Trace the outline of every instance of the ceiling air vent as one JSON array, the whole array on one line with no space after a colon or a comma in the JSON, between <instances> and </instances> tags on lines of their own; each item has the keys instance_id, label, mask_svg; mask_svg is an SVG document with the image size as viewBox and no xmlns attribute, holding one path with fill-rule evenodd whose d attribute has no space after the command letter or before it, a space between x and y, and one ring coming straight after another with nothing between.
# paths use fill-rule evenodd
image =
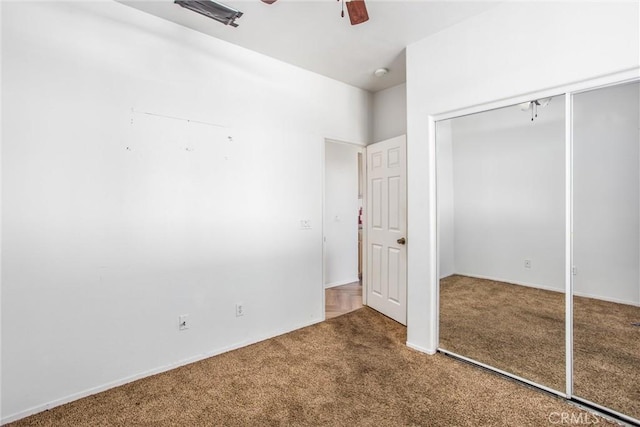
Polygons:
<instances>
[{"instance_id":1,"label":"ceiling air vent","mask_svg":"<svg viewBox=\"0 0 640 427\"><path fill-rule=\"evenodd\" d=\"M209 0L176 0L173 2L185 8L196 12L213 19L226 25L230 25L234 27L239 25L234 21L241 17L243 13L225 5L224 4Z\"/></svg>"}]
</instances>

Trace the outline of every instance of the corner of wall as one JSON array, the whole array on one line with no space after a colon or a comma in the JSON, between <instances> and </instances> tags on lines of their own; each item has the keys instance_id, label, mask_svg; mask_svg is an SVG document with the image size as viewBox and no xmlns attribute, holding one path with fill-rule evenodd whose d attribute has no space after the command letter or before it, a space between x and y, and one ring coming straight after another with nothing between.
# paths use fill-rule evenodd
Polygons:
<instances>
[{"instance_id":1,"label":"corner of wall","mask_svg":"<svg viewBox=\"0 0 640 427\"><path fill-rule=\"evenodd\" d=\"M372 112L373 116L372 121L372 132L373 142L377 142L401 135L407 134L407 99L406 82L387 89L382 90L372 94Z\"/></svg>"},{"instance_id":2,"label":"corner of wall","mask_svg":"<svg viewBox=\"0 0 640 427\"><path fill-rule=\"evenodd\" d=\"M366 146L375 142L374 127L375 129L375 93L368 92L367 96L368 98L368 120L367 133L367 137Z\"/></svg>"}]
</instances>

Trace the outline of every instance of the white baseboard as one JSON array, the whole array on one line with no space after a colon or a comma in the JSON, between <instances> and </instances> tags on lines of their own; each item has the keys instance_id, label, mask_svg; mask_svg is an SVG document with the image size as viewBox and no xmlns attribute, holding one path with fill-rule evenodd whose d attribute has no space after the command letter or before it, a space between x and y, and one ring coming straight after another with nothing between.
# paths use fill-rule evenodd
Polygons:
<instances>
[{"instance_id":1,"label":"white baseboard","mask_svg":"<svg viewBox=\"0 0 640 427\"><path fill-rule=\"evenodd\" d=\"M166 372L179 367L193 363L218 355L263 341L272 338L318 323L322 322L321 318L312 321L304 323L292 328L286 328L272 332L251 340L235 343L229 346L216 349L166 365L117 380L54 400L5 417L0 420L0 425L4 425L55 407L86 397L144 378L161 373Z\"/></svg>"},{"instance_id":2,"label":"white baseboard","mask_svg":"<svg viewBox=\"0 0 640 427\"><path fill-rule=\"evenodd\" d=\"M640 307L640 304L636 302L632 302L615 298L606 297L594 294L585 293L579 292L574 292L574 296L582 297L604 301L633 306Z\"/></svg>"},{"instance_id":3,"label":"white baseboard","mask_svg":"<svg viewBox=\"0 0 640 427\"><path fill-rule=\"evenodd\" d=\"M356 282L359 282L359 278L355 276L355 278L347 280L343 280L326 284L324 285L325 289L344 285L349 284Z\"/></svg>"},{"instance_id":4,"label":"white baseboard","mask_svg":"<svg viewBox=\"0 0 640 427\"><path fill-rule=\"evenodd\" d=\"M456 275L466 276L472 278L483 279L507 283L550 291L564 293L565 289L559 289L537 284L523 282L506 279L463 273L453 273ZM574 296L590 298L610 302L634 306L640 306L640 304L636 302L602 296L600 295L578 292L574 291Z\"/></svg>"},{"instance_id":5,"label":"white baseboard","mask_svg":"<svg viewBox=\"0 0 640 427\"><path fill-rule=\"evenodd\" d=\"M519 281L516 281L508 279L495 277L478 275L474 274L462 273L456 272L455 275L459 275L474 278L495 281L523 286L527 287L534 288L556 292L564 293L564 286L560 289L548 286L531 283Z\"/></svg>"},{"instance_id":6,"label":"white baseboard","mask_svg":"<svg viewBox=\"0 0 640 427\"><path fill-rule=\"evenodd\" d=\"M420 352L423 353L430 355L434 355L436 354L436 350L431 350L411 343L407 341L406 343L407 347Z\"/></svg>"}]
</instances>

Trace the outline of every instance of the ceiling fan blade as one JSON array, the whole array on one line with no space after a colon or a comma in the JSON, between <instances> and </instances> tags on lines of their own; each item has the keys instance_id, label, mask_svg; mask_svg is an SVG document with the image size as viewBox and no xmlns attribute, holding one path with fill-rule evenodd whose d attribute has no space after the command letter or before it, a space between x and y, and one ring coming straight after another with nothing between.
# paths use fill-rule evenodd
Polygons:
<instances>
[{"instance_id":1,"label":"ceiling fan blade","mask_svg":"<svg viewBox=\"0 0 640 427\"><path fill-rule=\"evenodd\" d=\"M278 0L261 0L262 2L270 5L271 4L276 3L274 2Z\"/></svg>"},{"instance_id":2,"label":"ceiling fan blade","mask_svg":"<svg viewBox=\"0 0 640 427\"><path fill-rule=\"evenodd\" d=\"M348 14L350 19L351 25L355 25L360 24L369 20L368 14L364 0L351 0L346 2Z\"/></svg>"}]
</instances>

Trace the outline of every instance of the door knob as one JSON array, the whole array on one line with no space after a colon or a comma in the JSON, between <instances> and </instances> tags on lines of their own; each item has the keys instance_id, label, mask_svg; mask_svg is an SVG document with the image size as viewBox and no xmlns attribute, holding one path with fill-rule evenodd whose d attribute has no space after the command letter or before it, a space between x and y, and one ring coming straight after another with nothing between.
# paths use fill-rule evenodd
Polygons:
<instances>
[{"instance_id":1,"label":"door knob","mask_svg":"<svg viewBox=\"0 0 640 427\"><path fill-rule=\"evenodd\" d=\"M406 243L406 239L403 237L399 239L398 238L397 243L401 245L405 245Z\"/></svg>"}]
</instances>

